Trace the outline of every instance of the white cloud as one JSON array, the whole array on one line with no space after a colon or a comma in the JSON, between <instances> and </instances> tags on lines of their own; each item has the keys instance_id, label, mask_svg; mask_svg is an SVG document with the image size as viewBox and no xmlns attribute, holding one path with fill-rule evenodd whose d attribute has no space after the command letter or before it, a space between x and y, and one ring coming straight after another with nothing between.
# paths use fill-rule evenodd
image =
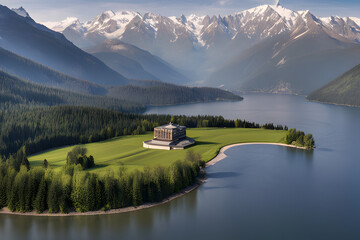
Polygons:
<instances>
[{"instance_id":1,"label":"white cloud","mask_svg":"<svg viewBox=\"0 0 360 240\"><path fill-rule=\"evenodd\" d=\"M223 6L224 6L232 2L232 0L220 0L219 2L218 0L218 5Z\"/></svg>"}]
</instances>

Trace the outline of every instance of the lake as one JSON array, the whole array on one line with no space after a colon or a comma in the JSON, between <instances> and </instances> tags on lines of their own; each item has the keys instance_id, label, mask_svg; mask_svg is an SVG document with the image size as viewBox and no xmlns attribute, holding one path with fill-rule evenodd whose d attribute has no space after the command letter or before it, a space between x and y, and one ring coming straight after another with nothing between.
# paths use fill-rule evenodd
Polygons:
<instances>
[{"instance_id":1,"label":"lake","mask_svg":"<svg viewBox=\"0 0 360 240\"><path fill-rule=\"evenodd\" d=\"M169 203L156 207L133 212L114 215L64 217L40 217L0 215L0 239L32 239L36 240L51 239L213 239L360 239L360 109L347 107L308 102L300 96L248 94L242 102L224 102L158 107L151 107L146 113L200 115L220 115L230 119L238 118L263 123L271 122L297 128L314 135L317 147L313 152L276 146L262 145L251 145L235 147L226 151L228 157L215 165L207 168L208 180L196 190Z\"/></svg>"}]
</instances>

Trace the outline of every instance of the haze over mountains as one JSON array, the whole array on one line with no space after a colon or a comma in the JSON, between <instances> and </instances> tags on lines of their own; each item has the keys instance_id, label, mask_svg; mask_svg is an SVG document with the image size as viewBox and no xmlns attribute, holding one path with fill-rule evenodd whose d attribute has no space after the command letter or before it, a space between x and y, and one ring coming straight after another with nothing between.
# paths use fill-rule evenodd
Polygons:
<instances>
[{"instance_id":1,"label":"haze over mountains","mask_svg":"<svg viewBox=\"0 0 360 240\"><path fill-rule=\"evenodd\" d=\"M116 71L131 79L161 80L161 81L180 84L184 84L189 82L188 78L179 72L172 66L158 57L153 55L147 51L141 49L130 44L115 39L113 40L107 40L93 47L90 47L86 49L89 53L91 53Z\"/></svg>"},{"instance_id":2,"label":"haze over mountains","mask_svg":"<svg viewBox=\"0 0 360 240\"><path fill-rule=\"evenodd\" d=\"M177 72L175 68L158 57L132 45L116 40L108 40L100 44L88 49L89 53L79 48L67 39L63 35L35 22L23 8L11 9L0 5L0 71L2 79L0 91L3 95L0 102L1 107L7 107L15 105L22 105L27 106L72 104L77 105L109 108L119 110L139 112L146 110L143 104L150 104L150 102L141 101L140 89L157 100L154 104L169 104L168 100L175 104L199 101L228 100L241 100L242 98L224 90L204 88L196 89L168 83L184 84L189 80L183 75ZM127 86L127 89L133 89L130 97L126 91L114 91L120 86ZM171 90L164 99L157 96L164 91L164 86ZM197 91L196 99L192 99L193 93ZM159 80L166 81L167 85ZM151 82L151 87L146 85Z\"/></svg>"},{"instance_id":3,"label":"haze over mountains","mask_svg":"<svg viewBox=\"0 0 360 240\"><path fill-rule=\"evenodd\" d=\"M40 63L59 71L74 77L91 81L99 84L114 85L120 85L128 82L128 80L120 74L111 69L102 62L93 56L78 48L61 34L48 29L45 26L38 24L27 15L21 16L25 14L18 15L19 11L15 12L0 4L0 46L12 52Z\"/></svg>"},{"instance_id":4,"label":"haze over mountains","mask_svg":"<svg viewBox=\"0 0 360 240\"><path fill-rule=\"evenodd\" d=\"M294 11L285 8L280 5L265 5L226 16L192 16L169 17L148 13L144 14L128 11L105 11L92 20L84 23L75 18L69 18L59 23L46 23L52 29L61 32L71 41L81 48L87 48L97 46L107 40L119 40L145 50L167 61L199 84L223 87L232 90L258 91L278 93L307 94L328 82L355 65L359 64L360 50L360 19L353 17L338 17L320 18L315 16L309 11Z\"/></svg>"}]
</instances>

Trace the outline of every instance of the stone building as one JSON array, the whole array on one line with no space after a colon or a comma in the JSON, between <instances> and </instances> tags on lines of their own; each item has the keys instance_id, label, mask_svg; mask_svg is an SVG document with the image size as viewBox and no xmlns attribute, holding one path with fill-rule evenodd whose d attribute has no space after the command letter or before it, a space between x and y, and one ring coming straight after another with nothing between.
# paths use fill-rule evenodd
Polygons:
<instances>
[{"instance_id":1,"label":"stone building","mask_svg":"<svg viewBox=\"0 0 360 240\"><path fill-rule=\"evenodd\" d=\"M194 144L195 142L194 140L186 136L186 127L184 126L180 126L176 124L170 122L169 124L161 126L154 128L154 139L143 142L143 147L147 148L158 149L168 150L177 149L183 149L189 146Z\"/></svg>"},{"instance_id":2,"label":"stone building","mask_svg":"<svg viewBox=\"0 0 360 240\"><path fill-rule=\"evenodd\" d=\"M174 124L170 122L169 124L161 126L154 128L154 139L158 140L167 141L174 141L186 138L186 127L184 126L180 126L176 124Z\"/></svg>"}]
</instances>

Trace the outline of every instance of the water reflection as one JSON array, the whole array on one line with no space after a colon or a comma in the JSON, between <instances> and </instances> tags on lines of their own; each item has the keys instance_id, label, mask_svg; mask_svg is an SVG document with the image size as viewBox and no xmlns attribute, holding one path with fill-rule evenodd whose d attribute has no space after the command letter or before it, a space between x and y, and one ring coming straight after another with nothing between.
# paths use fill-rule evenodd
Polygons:
<instances>
[{"instance_id":1,"label":"water reflection","mask_svg":"<svg viewBox=\"0 0 360 240\"><path fill-rule=\"evenodd\" d=\"M207 176L209 178L231 178L239 176L239 173L233 172L215 172L211 173L208 173Z\"/></svg>"}]
</instances>

